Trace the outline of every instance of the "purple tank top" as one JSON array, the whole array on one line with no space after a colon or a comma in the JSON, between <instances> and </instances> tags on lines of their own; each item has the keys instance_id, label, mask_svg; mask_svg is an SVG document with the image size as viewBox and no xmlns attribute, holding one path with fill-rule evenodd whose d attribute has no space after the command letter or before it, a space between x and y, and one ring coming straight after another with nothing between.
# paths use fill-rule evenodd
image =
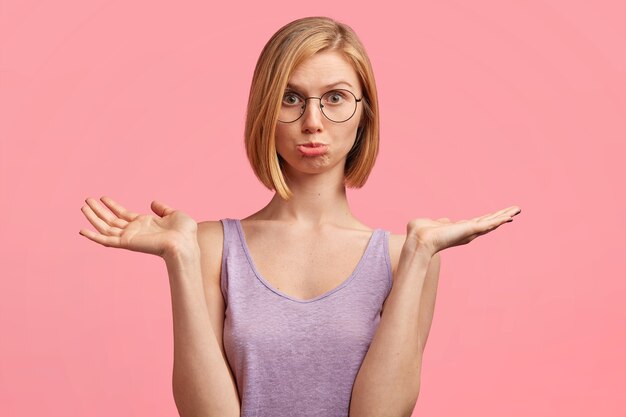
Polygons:
<instances>
[{"instance_id":1,"label":"purple tank top","mask_svg":"<svg viewBox=\"0 0 626 417\"><path fill-rule=\"evenodd\" d=\"M260 275L250 255L240 221L233 219L221 219L224 230L224 246L222 258L221 289L226 304L223 339L226 356L235 376L240 399L242 417L347 417L354 381L379 323L382 305L391 290L392 276L388 247L389 232L382 229L374 230L365 251L352 274L337 287L313 299L297 300L276 289Z\"/></svg>"}]
</instances>

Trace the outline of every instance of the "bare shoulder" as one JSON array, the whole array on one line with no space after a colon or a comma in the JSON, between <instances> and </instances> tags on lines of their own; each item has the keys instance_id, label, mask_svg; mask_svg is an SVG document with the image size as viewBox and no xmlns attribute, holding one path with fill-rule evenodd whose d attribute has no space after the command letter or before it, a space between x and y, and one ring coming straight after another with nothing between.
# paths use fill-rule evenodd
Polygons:
<instances>
[{"instance_id":1,"label":"bare shoulder","mask_svg":"<svg viewBox=\"0 0 626 417\"><path fill-rule=\"evenodd\" d=\"M203 221L198 223L198 240L200 245L208 245L207 249L212 249L209 247L222 247L224 235L221 221L217 220L218 221Z\"/></svg>"},{"instance_id":2,"label":"bare shoulder","mask_svg":"<svg viewBox=\"0 0 626 417\"><path fill-rule=\"evenodd\" d=\"M200 240L200 234L203 237L218 237L218 234L223 240L223 229L221 221L218 220L214 221L203 221L198 223L198 235Z\"/></svg>"},{"instance_id":3,"label":"bare shoulder","mask_svg":"<svg viewBox=\"0 0 626 417\"><path fill-rule=\"evenodd\" d=\"M224 236L222 225L220 221L205 221L198 223L197 237L200 249L202 277L207 308L212 325L223 355L225 355L223 343L223 329L225 314L225 302L220 288L221 270Z\"/></svg>"},{"instance_id":4,"label":"bare shoulder","mask_svg":"<svg viewBox=\"0 0 626 417\"><path fill-rule=\"evenodd\" d=\"M402 248L406 239L406 234L394 234L390 233L389 238L389 253L391 262L392 270L392 277L395 279L398 264Z\"/></svg>"},{"instance_id":5,"label":"bare shoulder","mask_svg":"<svg viewBox=\"0 0 626 417\"><path fill-rule=\"evenodd\" d=\"M199 222L198 225L197 238L201 253L201 261L204 267L211 266L213 270L216 266L221 266L224 236L223 229L221 221L207 221ZM216 277L217 274L208 274L212 277Z\"/></svg>"},{"instance_id":6,"label":"bare shoulder","mask_svg":"<svg viewBox=\"0 0 626 417\"><path fill-rule=\"evenodd\" d=\"M392 266L392 275L395 280L395 278L398 264L400 259L402 248L405 242L406 238L406 234L389 234L389 250L390 258ZM431 260L429 267L429 271L432 270L438 270L440 263L440 254L436 253Z\"/></svg>"}]
</instances>

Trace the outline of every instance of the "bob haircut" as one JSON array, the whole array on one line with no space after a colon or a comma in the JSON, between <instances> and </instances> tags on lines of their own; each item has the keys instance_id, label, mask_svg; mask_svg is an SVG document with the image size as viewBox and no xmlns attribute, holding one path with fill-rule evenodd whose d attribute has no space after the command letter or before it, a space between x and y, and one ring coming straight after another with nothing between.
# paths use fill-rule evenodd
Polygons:
<instances>
[{"instance_id":1,"label":"bob haircut","mask_svg":"<svg viewBox=\"0 0 626 417\"><path fill-rule=\"evenodd\" d=\"M364 47L354 31L348 26L327 17L308 17L296 20L284 26L273 35L264 47L258 59L252 80L247 109L245 131L245 145L248 159L256 176L268 189L276 191L283 199L288 200L293 194L286 184L282 169L283 159L276 153L275 140L275 131L283 95L290 77L297 66L316 53L324 51L339 51L350 61L359 78L363 93L363 111L354 146L347 155L344 174L344 184L350 188L361 188L365 183L372 169L378 153L379 143L379 116L377 92L372 67Z\"/></svg>"}]
</instances>

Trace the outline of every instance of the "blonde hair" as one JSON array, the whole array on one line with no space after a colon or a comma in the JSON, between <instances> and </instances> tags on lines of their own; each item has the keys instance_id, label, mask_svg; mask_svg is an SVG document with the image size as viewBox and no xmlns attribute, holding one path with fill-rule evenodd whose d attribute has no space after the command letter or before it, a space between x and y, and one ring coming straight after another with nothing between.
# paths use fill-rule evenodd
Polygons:
<instances>
[{"instance_id":1,"label":"blonde hair","mask_svg":"<svg viewBox=\"0 0 626 417\"><path fill-rule=\"evenodd\" d=\"M359 77L363 90L363 111L354 146L347 155L344 182L348 188L361 188L365 183L372 169L378 153L379 143L379 124L377 92L372 67L364 47L354 31L348 26L327 17L309 17L296 20L284 26L273 35L262 50L256 65L251 85L247 110L245 130L245 145L248 158L256 176L268 189L276 191L286 201L293 195L285 181L282 170L282 158L277 154L275 144L275 132L283 94L292 73L298 65L316 53L330 50L342 52L351 63Z\"/></svg>"}]
</instances>

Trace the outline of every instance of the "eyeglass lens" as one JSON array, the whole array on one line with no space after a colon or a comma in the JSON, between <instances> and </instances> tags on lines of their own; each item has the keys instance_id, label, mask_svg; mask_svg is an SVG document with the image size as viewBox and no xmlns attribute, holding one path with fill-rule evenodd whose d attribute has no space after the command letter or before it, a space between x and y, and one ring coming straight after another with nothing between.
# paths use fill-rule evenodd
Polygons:
<instances>
[{"instance_id":1,"label":"eyeglass lens","mask_svg":"<svg viewBox=\"0 0 626 417\"><path fill-rule=\"evenodd\" d=\"M326 92L320 98L316 97L312 97L304 98L296 92L288 91L284 93L278 120L287 123L293 122L299 119L305 111L308 100L314 99L319 100L319 104L322 112L329 120L336 122L345 122L353 116L357 108L357 100L353 93L347 90L338 89Z\"/></svg>"}]
</instances>

